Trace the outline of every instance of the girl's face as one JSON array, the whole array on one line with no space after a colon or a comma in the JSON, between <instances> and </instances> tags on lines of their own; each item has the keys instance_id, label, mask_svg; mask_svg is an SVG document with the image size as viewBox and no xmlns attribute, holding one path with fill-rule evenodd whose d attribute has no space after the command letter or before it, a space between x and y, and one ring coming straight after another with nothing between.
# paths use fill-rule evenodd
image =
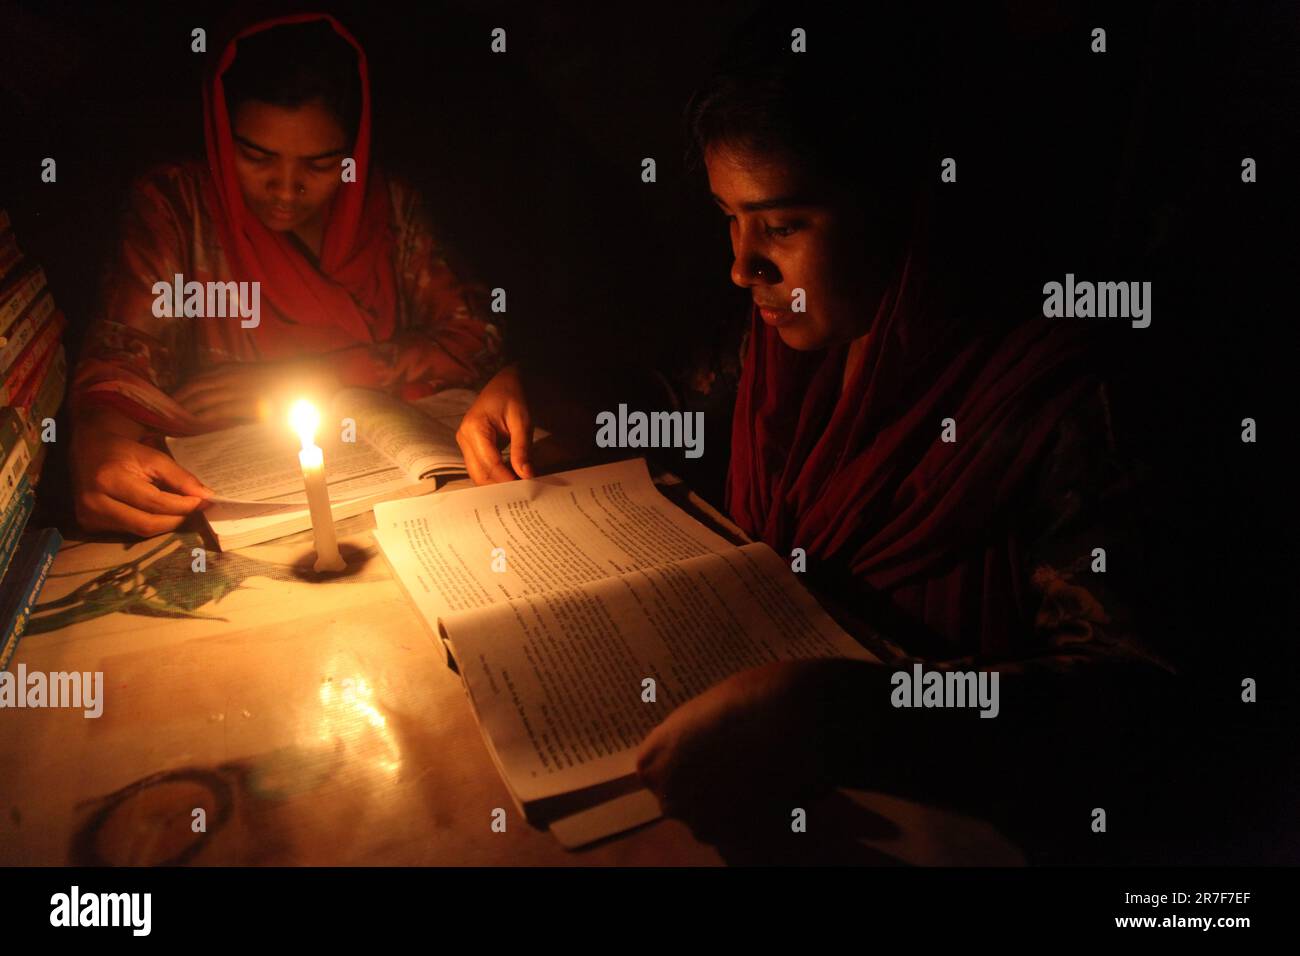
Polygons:
<instances>
[{"instance_id":1,"label":"girl's face","mask_svg":"<svg viewBox=\"0 0 1300 956\"><path fill-rule=\"evenodd\" d=\"M293 231L322 221L341 182L341 161L348 151L348 139L335 115L317 100L290 109L250 99L239 105L231 121L235 144L235 167L246 205L267 228L277 231Z\"/></svg>"},{"instance_id":2,"label":"girl's face","mask_svg":"<svg viewBox=\"0 0 1300 956\"><path fill-rule=\"evenodd\" d=\"M873 251L862 215L800 171L796 163L725 147L707 149L705 159L713 198L728 219L734 260L730 275L734 284L749 290L764 322L776 328L784 344L798 350L815 350L850 341L866 333L886 285L889 266L881 252ZM795 311L802 290L803 311Z\"/></svg>"}]
</instances>

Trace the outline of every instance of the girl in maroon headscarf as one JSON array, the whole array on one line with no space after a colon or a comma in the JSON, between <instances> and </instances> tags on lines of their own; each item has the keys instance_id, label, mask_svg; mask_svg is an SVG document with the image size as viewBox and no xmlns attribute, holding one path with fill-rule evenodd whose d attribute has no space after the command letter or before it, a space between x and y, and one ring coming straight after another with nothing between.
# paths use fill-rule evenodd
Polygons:
<instances>
[{"instance_id":1,"label":"girl in maroon headscarf","mask_svg":"<svg viewBox=\"0 0 1300 956\"><path fill-rule=\"evenodd\" d=\"M189 434L258 417L289 390L321 396L344 384L386 389L411 399L448 386L476 387L500 367L500 337L487 319L485 290L455 275L415 193L382 173L371 152L371 101L365 52L339 23L327 15L301 14L259 23L240 32L224 50L204 91L207 161L158 168L136 184L124 222L118 257L106 275L102 312L89 330L70 396L76 426L72 459L78 518L85 529L154 534L176 527L209 493L194 477L147 443L159 433ZM184 317L180 301L158 308L157 282L172 286L178 274L184 282L259 283L257 317Z\"/></svg>"},{"instance_id":2,"label":"girl in maroon headscarf","mask_svg":"<svg viewBox=\"0 0 1300 956\"><path fill-rule=\"evenodd\" d=\"M961 297L955 266L977 254L971 245L946 253L937 236L922 179L938 176L938 158L907 139L906 113L920 108L890 88L845 89L843 65L873 59L859 32L842 48L824 28L806 54L791 53L789 31L778 23L773 41L734 58L693 101L689 117L715 202L728 221L734 258L730 278L754 300L738 386L726 504L736 524L783 555L806 554L807 581L882 664L843 660L776 664L740 673L679 708L651 733L641 748L639 771L666 808L706 835L755 804L785 806L771 826L788 826L791 800L831 784L920 792L939 800L1085 765L1089 720L1121 714L1131 687L1161 682L1164 667L1140 648L1095 562L1095 548L1118 548L1099 521L1100 509L1126 481L1110 431L1107 391L1079 326L1034 317L1011 318L989 298ZM974 709L904 709L896 706L894 675L918 663L925 669L997 671L999 704L982 720ZM925 69L919 58L909 63L908 88ZM989 255L991 286L1006 281ZM1054 755L1037 768L1027 754ZM877 44L900 42L882 31Z\"/></svg>"}]
</instances>

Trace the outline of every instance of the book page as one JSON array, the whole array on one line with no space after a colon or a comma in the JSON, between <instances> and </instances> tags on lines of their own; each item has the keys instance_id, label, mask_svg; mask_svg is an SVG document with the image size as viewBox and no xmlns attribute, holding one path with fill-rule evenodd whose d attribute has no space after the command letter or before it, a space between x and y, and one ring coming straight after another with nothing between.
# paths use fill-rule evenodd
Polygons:
<instances>
[{"instance_id":1,"label":"book page","mask_svg":"<svg viewBox=\"0 0 1300 956\"><path fill-rule=\"evenodd\" d=\"M667 564L637 568L598 582L546 593L529 592L505 604L450 615L440 620L442 631L455 656L489 743L518 799L528 803L635 773L635 753L644 737L676 707L738 671L774 661L828 657L875 659L836 624L796 579L786 563L765 544L751 544ZM643 679L655 680L656 702L643 701Z\"/></svg>"},{"instance_id":2,"label":"book page","mask_svg":"<svg viewBox=\"0 0 1300 956\"><path fill-rule=\"evenodd\" d=\"M166 439L174 459L219 494L219 500L227 504L259 504L289 507L306 505L306 496L298 453L302 446L297 436L288 428L265 423L254 423L196 436ZM323 450L328 487L332 501L366 496L412 483L405 474L372 445L362 440L343 442L338 429L322 429L316 440Z\"/></svg>"},{"instance_id":3,"label":"book page","mask_svg":"<svg viewBox=\"0 0 1300 956\"><path fill-rule=\"evenodd\" d=\"M417 409L426 417L450 431L454 434L464 416L479 395L473 390L452 388L441 391L410 402L410 406Z\"/></svg>"},{"instance_id":4,"label":"book page","mask_svg":"<svg viewBox=\"0 0 1300 956\"><path fill-rule=\"evenodd\" d=\"M410 404L376 390L349 388L338 392L331 406L338 418L351 417L357 422L357 440L363 439L413 481L436 475L465 472L464 460L455 437L460 421L476 397L476 393L462 389L446 390Z\"/></svg>"},{"instance_id":5,"label":"book page","mask_svg":"<svg viewBox=\"0 0 1300 956\"><path fill-rule=\"evenodd\" d=\"M633 570L729 549L733 546L668 501L656 489L642 458L523 481L514 481L375 506L376 536L418 609L430 623L452 613L591 582Z\"/></svg>"},{"instance_id":6,"label":"book page","mask_svg":"<svg viewBox=\"0 0 1300 956\"><path fill-rule=\"evenodd\" d=\"M325 418L332 422L351 417L356 423L356 442L342 441L342 428L322 428L316 437L326 461L327 484L333 502L389 494L433 474L464 473L465 467L454 436L461 419L476 397L476 392L453 388L408 404L379 391L351 388L338 391ZM175 460L215 491L224 518L246 517L298 510L307 504L298 457L299 439L286 424L254 423L196 436L167 438L167 444Z\"/></svg>"},{"instance_id":7,"label":"book page","mask_svg":"<svg viewBox=\"0 0 1300 956\"><path fill-rule=\"evenodd\" d=\"M203 512L221 551L243 547L312 528L309 510L303 505L219 502ZM331 500L331 513L336 521L371 510L378 502L403 497L428 494L435 490L436 482L432 479L413 484L399 474L400 484L396 487L381 487L361 496Z\"/></svg>"}]
</instances>

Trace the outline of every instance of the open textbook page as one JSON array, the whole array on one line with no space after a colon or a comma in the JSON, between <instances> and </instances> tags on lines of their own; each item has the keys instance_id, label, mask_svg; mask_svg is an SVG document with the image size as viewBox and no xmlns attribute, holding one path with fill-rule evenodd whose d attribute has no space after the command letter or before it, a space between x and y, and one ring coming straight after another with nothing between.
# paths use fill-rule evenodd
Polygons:
<instances>
[{"instance_id":1,"label":"open textbook page","mask_svg":"<svg viewBox=\"0 0 1300 956\"><path fill-rule=\"evenodd\" d=\"M336 393L315 440L321 446L327 466L327 485L333 502L385 494L440 475L464 473L465 466L454 433L476 394L467 390L448 390L408 404L379 391L350 388ZM269 422L244 425L196 436L166 439L175 460L217 492L220 504L276 506L258 512L298 510L307 504L298 458L299 438L284 422ZM353 441L345 441L344 419L354 422Z\"/></svg>"},{"instance_id":2,"label":"open textbook page","mask_svg":"<svg viewBox=\"0 0 1300 956\"><path fill-rule=\"evenodd\" d=\"M609 785L633 780L636 751L645 735L675 707L737 671L771 661L836 656L872 659L804 590L786 563L763 543L735 547L665 499L655 487L642 459L376 506L376 536L408 595L454 656L493 757L521 808L538 818L548 803L576 810L583 802L557 799L585 792L627 793ZM642 802L633 820L606 815L590 840L647 820ZM646 678L654 679L656 704L642 699Z\"/></svg>"},{"instance_id":3,"label":"open textbook page","mask_svg":"<svg viewBox=\"0 0 1300 956\"><path fill-rule=\"evenodd\" d=\"M506 604L450 616L440 622L484 727L517 797L526 803L597 785L634 772L637 747L653 727L674 708L738 671L776 661L823 657L871 657L837 625L794 579L789 567L765 544L760 543L631 572L575 588L518 598ZM656 706L643 701L643 679L655 679Z\"/></svg>"},{"instance_id":4,"label":"open textbook page","mask_svg":"<svg viewBox=\"0 0 1300 956\"><path fill-rule=\"evenodd\" d=\"M376 509L376 536L404 579L410 578L412 598L429 623L456 612L595 581L640 568L729 549L734 546L669 502L654 486L643 459L633 460L550 475L530 481L519 481L459 490L420 502L393 502Z\"/></svg>"},{"instance_id":5,"label":"open textbook page","mask_svg":"<svg viewBox=\"0 0 1300 956\"><path fill-rule=\"evenodd\" d=\"M378 502L427 494L436 489L439 479L465 473L465 465L454 434L477 393L462 389L448 390L408 403L374 390L344 389L335 396L315 440L323 452L332 513L336 521L369 511ZM286 423L257 423L186 438L167 438L168 446L177 461L218 493L214 503L204 511L204 517L220 550L240 548L311 528L299 458L300 441ZM355 441L345 441L344 419L355 422ZM541 441L548 433L537 427L533 440Z\"/></svg>"}]
</instances>

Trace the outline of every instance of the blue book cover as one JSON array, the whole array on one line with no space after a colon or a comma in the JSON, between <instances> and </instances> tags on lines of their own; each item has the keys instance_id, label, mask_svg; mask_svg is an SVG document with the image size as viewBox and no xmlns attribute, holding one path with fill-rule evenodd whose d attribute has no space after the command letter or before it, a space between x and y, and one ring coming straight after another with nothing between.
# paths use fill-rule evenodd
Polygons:
<instances>
[{"instance_id":1,"label":"blue book cover","mask_svg":"<svg viewBox=\"0 0 1300 956\"><path fill-rule=\"evenodd\" d=\"M30 613L45 583L49 570L62 543L62 537L57 529L51 528L25 535L3 585L3 596L0 600L0 670L5 669L25 629Z\"/></svg>"},{"instance_id":2,"label":"blue book cover","mask_svg":"<svg viewBox=\"0 0 1300 956\"><path fill-rule=\"evenodd\" d=\"M0 580L2 580L18 547L18 543L34 508L34 494L30 489L27 476L25 474L18 485L14 499L6 510L3 519L0 523Z\"/></svg>"}]
</instances>

